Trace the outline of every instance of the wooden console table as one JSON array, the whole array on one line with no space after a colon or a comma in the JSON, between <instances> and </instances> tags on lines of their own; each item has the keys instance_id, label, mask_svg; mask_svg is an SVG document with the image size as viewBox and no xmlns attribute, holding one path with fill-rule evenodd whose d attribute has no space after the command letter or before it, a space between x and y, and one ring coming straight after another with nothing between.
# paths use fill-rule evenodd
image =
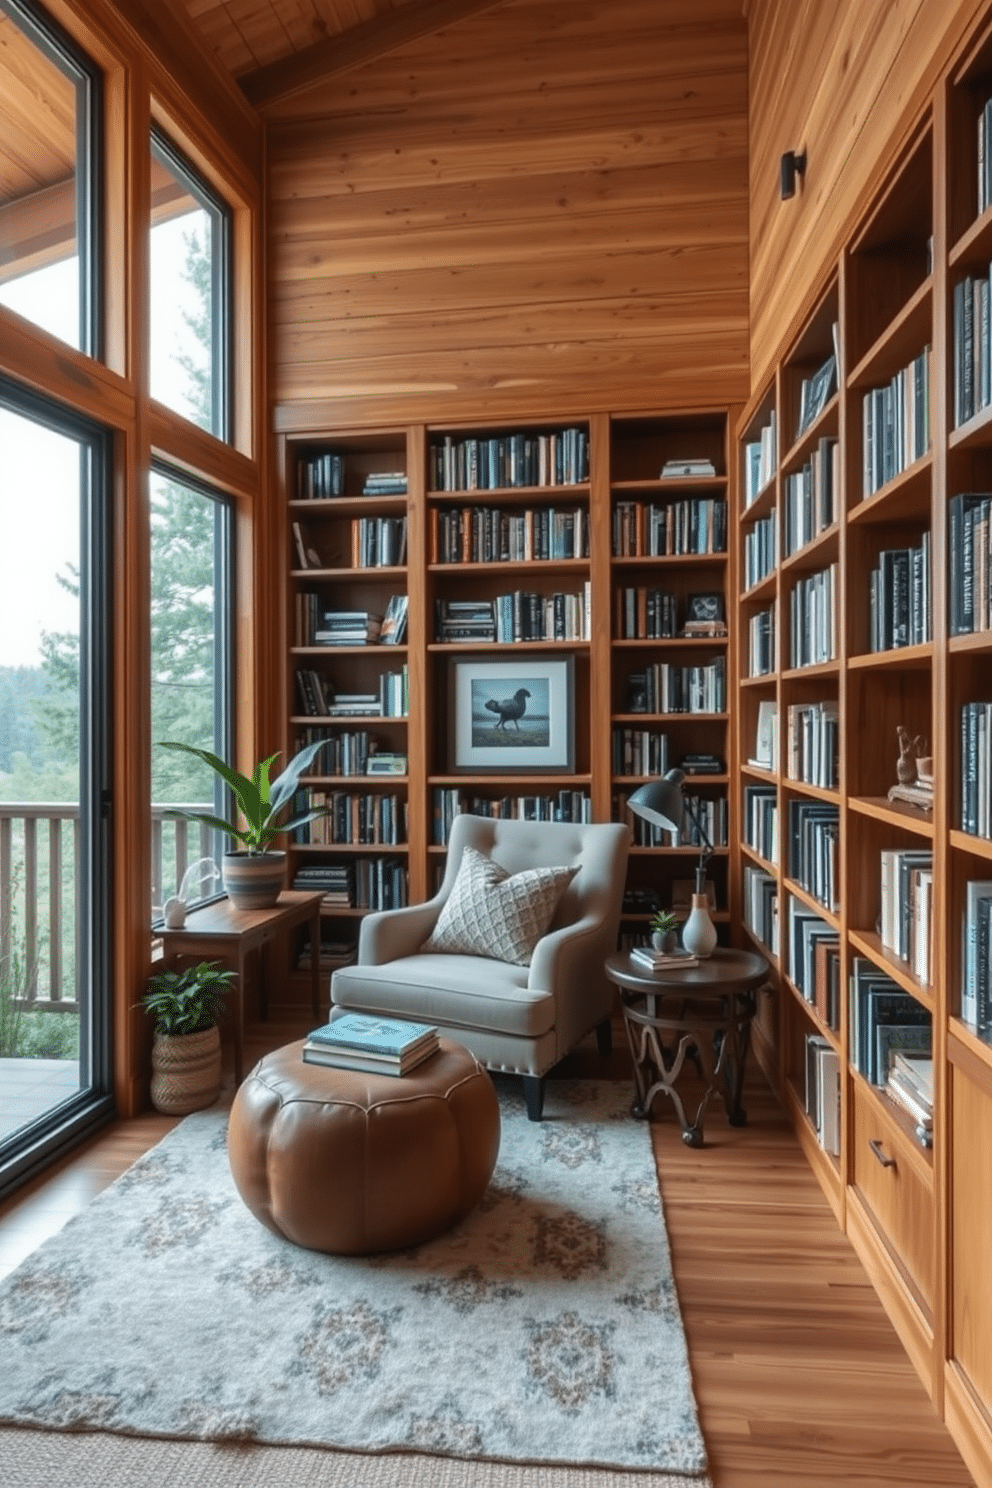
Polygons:
<instances>
[{"instance_id":1,"label":"wooden console table","mask_svg":"<svg viewBox=\"0 0 992 1488\"><path fill-rule=\"evenodd\" d=\"M660 1091L671 1097L681 1123L683 1142L692 1147L702 1146L704 1113L711 1094L721 1092L731 1125L744 1125L747 1118L741 1104L746 1057L750 1041L750 1025L756 1009L755 993L768 977L768 963L756 952L719 949L693 967L667 969L654 973L637 965L628 954L618 954L606 960L606 974L620 990L625 1027L633 1059L637 1096L631 1111L636 1118L648 1119L653 1100ZM707 1082L693 1119L689 1120L676 1084L688 1056Z\"/></svg>"},{"instance_id":2,"label":"wooden console table","mask_svg":"<svg viewBox=\"0 0 992 1488\"><path fill-rule=\"evenodd\" d=\"M239 1086L243 1077L244 975L248 955L262 948L277 935L306 922L310 925L311 959L311 1004L315 1023L319 1021L320 929L321 892L282 891L274 908L246 911L236 909L226 897L192 910L181 929L161 929L165 966L174 966L180 957L190 956L200 960L219 959L231 965L237 972L234 1054L236 1082ZM267 1017L267 999L262 981L262 1018Z\"/></svg>"}]
</instances>

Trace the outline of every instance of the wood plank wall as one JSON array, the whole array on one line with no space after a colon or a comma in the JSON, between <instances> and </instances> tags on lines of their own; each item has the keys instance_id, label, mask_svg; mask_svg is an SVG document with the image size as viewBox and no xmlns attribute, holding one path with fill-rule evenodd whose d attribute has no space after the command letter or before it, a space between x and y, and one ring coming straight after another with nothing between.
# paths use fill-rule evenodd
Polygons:
<instances>
[{"instance_id":1,"label":"wood plank wall","mask_svg":"<svg viewBox=\"0 0 992 1488\"><path fill-rule=\"evenodd\" d=\"M752 0L748 8L750 96L750 140L752 384L759 387L790 328L803 316L893 153L898 140L922 106L940 72L986 4L983 0L788 0ZM806 148L808 156L806 176L793 199L783 202L779 196L779 160L785 150Z\"/></svg>"},{"instance_id":2,"label":"wood plank wall","mask_svg":"<svg viewBox=\"0 0 992 1488\"><path fill-rule=\"evenodd\" d=\"M648 408L742 400L748 390L747 29L738 0L513 0L335 81L270 107L268 182L270 385L278 426L560 413L569 409Z\"/></svg>"}]
</instances>

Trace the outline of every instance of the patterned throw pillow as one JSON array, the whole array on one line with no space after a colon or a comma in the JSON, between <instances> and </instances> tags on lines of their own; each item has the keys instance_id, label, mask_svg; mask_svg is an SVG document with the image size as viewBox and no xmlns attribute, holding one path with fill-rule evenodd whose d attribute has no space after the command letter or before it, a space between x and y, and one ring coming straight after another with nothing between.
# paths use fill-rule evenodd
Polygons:
<instances>
[{"instance_id":1,"label":"patterned throw pillow","mask_svg":"<svg viewBox=\"0 0 992 1488\"><path fill-rule=\"evenodd\" d=\"M577 871L577 867L542 867L524 870L511 875L491 859L467 845L451 891L432 934L422 950L455 954L470 954L520 965L529 965L536 944L546 932L562 895Z\"/></svg>"}]
</instances>

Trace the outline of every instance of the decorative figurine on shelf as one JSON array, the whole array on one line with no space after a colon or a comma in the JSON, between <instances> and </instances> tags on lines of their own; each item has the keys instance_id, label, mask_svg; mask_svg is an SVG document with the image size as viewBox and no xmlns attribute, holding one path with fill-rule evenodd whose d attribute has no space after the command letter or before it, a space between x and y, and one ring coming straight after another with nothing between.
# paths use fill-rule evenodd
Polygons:
<instances>
[{"instance_id":1,"label":"decorative figurine on shelf","mask_svg":"<svg viewBox=\"0 0 992 1488\"><path fill-rule=\"evenodd\" d=\"M933 761L928 752L928 740L922 735L912 736L904 726L900 725L897 731L899 754L896 769L898 783L889 790L888 799L906 804L927 813L933 813Z\"/></svg>"}]
</instances>

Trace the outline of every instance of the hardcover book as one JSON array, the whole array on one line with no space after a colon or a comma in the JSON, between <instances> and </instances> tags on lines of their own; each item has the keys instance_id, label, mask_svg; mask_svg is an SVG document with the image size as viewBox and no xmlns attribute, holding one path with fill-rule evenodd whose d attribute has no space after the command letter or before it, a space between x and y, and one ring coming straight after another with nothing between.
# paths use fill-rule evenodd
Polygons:
<instances>
[{"instance_id":1,"label":"hardcover book","mask_svg":"<svg viewBox=\"0 0 992 1488\"><path fill-rule=\"evenodd\" d=\"M419 1045L429 1043L437 1038L436 1026L381 1017L373 1017L352 1013L347 1013L309 1034L308 1042L329 1049L351 1050L396 1059Z\"/></svg>"}]
</instances>

